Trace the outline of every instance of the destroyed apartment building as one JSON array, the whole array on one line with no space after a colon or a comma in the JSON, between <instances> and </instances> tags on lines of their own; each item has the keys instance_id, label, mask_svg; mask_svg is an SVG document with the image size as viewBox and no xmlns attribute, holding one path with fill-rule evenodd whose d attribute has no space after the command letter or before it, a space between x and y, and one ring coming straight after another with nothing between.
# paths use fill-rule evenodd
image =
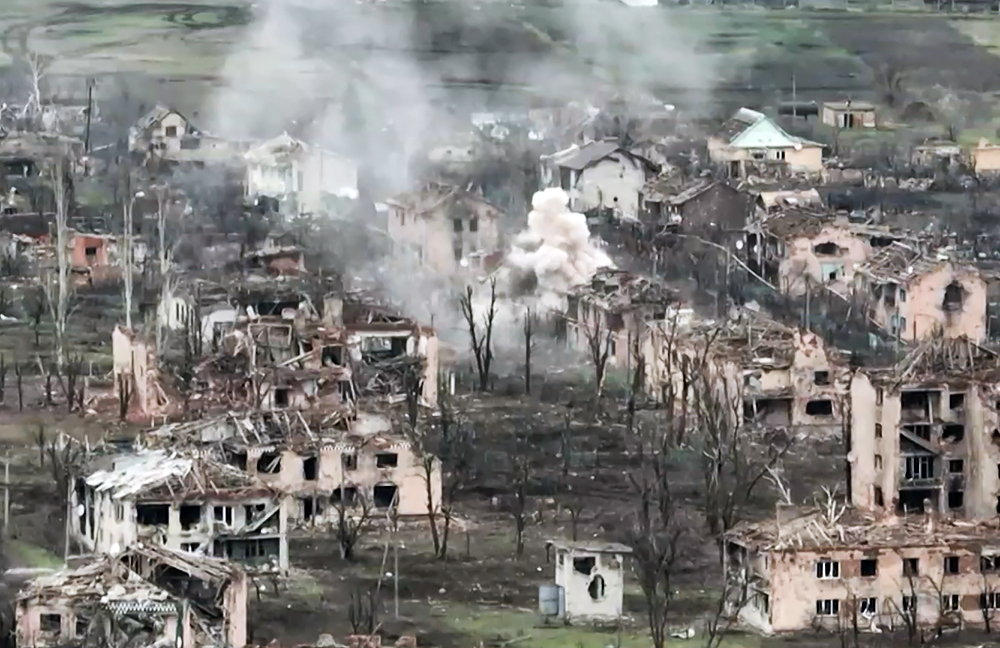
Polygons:
<instances>
[{"instance_id":1,"label":"destroyed apartment building","mask_svg":"<svg viewBox=\"0 0 1000 648\"><path fill-rule=\"evenodd\" d=\"M206 554L238 561L256 569L288 569L288 555L286 509L279 492L237 468L194 452L184 454L174 451L144 449L135 452L100 455L89 462L74 481L69 493L71 510L77 511L68 521L70 537L83 551L114 554L139 542L185 552Z\"/></svg>"},{"instance_id":2,"label":"destroyed apartment building","mask_svg":"<svg viewBox=\"0 0 1000 648\"><path fill-rule=\"evenodd\" d=\"M389 417L371 413L343 411L326 414L252 413L227 415L185 423L170 424L149 433L150 442L164 446L192 446L234 466L283 494L290 522L303 527L336 523L343 511L391 511L402 516L427 515L429 501L435 510L441 503L441 464L435 457L423 455L409 439L393 430Z\"/></svg>"},{"instance_id":3,"label":"destroyed apartment building","mask_svg":"<svg viewBox=\"0 0 1000 648\"><path fill-rule=\"evenodd\" d=\"M212 352L196 366L190 405L199 409L334 410L355 403L360 396L396 402L415 392L423 405L437 407L438 340L435 330L376 306L332 296L324 299L322 318L303 292L253 289L235 296L232 312L221 308L202 318L203 331L211 327L211 340L204 340L203 348ZM113 334L116 391L124 378L132 390L131 406L139 419L175 414L183 401L176 388L167 384L157 368L155 344L120 327Z\"/></svg>"},{"instance_id":4,"label":"destroyed apartment building","mask_svg":"<svg viewBox=\"0 0 1000 648\"><path fill-rule=\"evenodd\" d=\"M92 557L82 566L39 577L29 583L16 599L16 645L26 648L47 648L76 645L168 645L180 648L218 647L241 648L247 644L247 576L228 561L187 554L145 545L135 545L115 554Z\"/></svg>"},{"instance_id":5,"label":"destroyed apartment building","mask_svg":"<svg viewBox=\"0 0 1000 648\"><path fill-rule=\"evenodd\" d=\"M967 518L994 518L1000 510L1000 359L996 352L964 339L937 338L923 341L893 367L884 369L860 368L851 383L851 443L849 456L853 505L867 511L904 513L929 512Z\"/></svg>"},{"instance_id":6,"label":"destroyed apartment building","mask_svg":"<svg viewBox=\"0 0 1000 648\"><path fill-rule=\"evenodd\" d=\"M789 207L776 214L756 220L746 227L747 265L786 294L797 296L825 287L845 297L851 292L856 271L878 250L903 237L888 228L850 221L846 216L838 216L819 208Z\"/></svg>"},{"instance_id":7,"label":"destroyed apartment building","mask_svg":"<svg viewBox=\"0 0 1000 648\"><path fill-rule=\"evenodd\" d=\"M856 271L854 294L865 299L865 307L872 322L901 340L911 342L931 336L964 337L978 341L987 337L988 287L986 277L977 268L954 261L944 252L923 252L915 247L897 241L883 248Z\"/></svg>"},{"instance_id":8,"label":"destroyed apartment building","mask_svg":"<svg viewBox=\"0 0 1000 648\"><path fill-rule=\"evenodd\" d=\"M879 517L831 503L806 511L780 507L775 519L758 523L742 522L725 534L724 574L739 596L732 610L748 626L767 634L821 629L883 633L883 628L934 628L983 627L1000 620L1000 530L995 519L976 523L931 516Z\"/></svg>"},{"instance_id":9,"label":"destroyed apartment building","mask_svg":"<svg viewBox=\"0 0 1000 648\"><path fill-rule=\"evenodd\" d=\"M794 329L755 313L744 311L740 318L726 322L668 320L649 324L643 347L646 393L652 400L663 403L673 394L678 399L683 394L690 396L699 379L705 379L727 403L732 419L770 427L803 428L811 434L839 435L845 418L850 371L847 359L838 350L828 347L819 336L806 330Z\"/></svg>"},{"instance_id":10,"label":"destroyed apartment building","mask_svg":"<svg viewBox=\"0 0 1000 648\"><path fill-rule=\"evenodd\" d=\"M573 290L568 297L567 322L567 337L571 347L586 353L606 354L608 365L622 369L628 368L641 345L647 322L666 319L668 310L679 306L679 296L656 279L613 268L602 268L597 271L590 283Z\"/></svg>"}]
</instances>

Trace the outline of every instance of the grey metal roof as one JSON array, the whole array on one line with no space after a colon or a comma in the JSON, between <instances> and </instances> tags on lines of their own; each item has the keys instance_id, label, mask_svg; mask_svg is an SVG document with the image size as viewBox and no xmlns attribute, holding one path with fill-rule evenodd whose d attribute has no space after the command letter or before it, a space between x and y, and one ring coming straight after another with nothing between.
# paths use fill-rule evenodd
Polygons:
<instances>
[{"instance_id":1,"label":"grey metal roof","mask_svg":"<svg viewBox=\"0 0 1000 648\"><path fill-rule=\"evenodd\" d=\"M564 160L558 162L558 166L577 170L581 170L617 151L622 150L617 141L596 141L583 146L576 154Z\"/></svg>"}]
</instances>

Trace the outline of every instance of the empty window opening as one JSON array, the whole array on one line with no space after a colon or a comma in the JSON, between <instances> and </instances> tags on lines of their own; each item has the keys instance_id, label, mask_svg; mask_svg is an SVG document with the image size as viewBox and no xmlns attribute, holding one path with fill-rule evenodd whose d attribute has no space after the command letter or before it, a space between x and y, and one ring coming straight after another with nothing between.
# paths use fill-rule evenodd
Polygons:
<instances>
[{"instance_id":1,"label":"empty window opening","mask_svg":"<svg viewBox=\"0 0 1000 648\"><path fill-rule=\"evenodd\" d=\"M954 281L945 288L944 300L942 305L943 310L950 312L961 310L963 302L964 290L959 282Z\"/></svg>"},{"instance_id":2,"label":"empty window opening","mask_svg":"<svg viewBox=\"0 0 1000 648\"><path fill-rule=\"evenodd\" d=\"M841 253L841 248L836 243L830 242L824 242L814 246L814 253L820 255L837 255Z\"/></svg>"},{"instance_id":3,"label":"empty window opening","mask_svg":"<svg viewBox=\"0 0 1000 648\"><path fill-rule=\"evenodd\" d=\"M915 576L919 574L919 558L905 558L903 561L903 572L904 576Z\"/></svg>"},{"instance_id":4,"label":"empty window opening","mask_svg":"<svg viewBox=\"0 0 1000 648\"><path fill-rule=\"evenodd\" d=\"M840 601L836 599L825 599L816 601L816 614L819 616L835 616L839 614L839 605Z\"/></svg>"},{"instance_id":5,"label":"empty window opening","mask_svg":"<svg viewBox=\"0 0 1000 648\"><path fill-rule=\"evenodd\" d=\"M817 578L824 579L839 578L839 562L823 559L816 562L816 572Z\"/></svg>"},{"instance_id":6,"label":"empty window opening","mask_svg":"<svg viewBox=\"0 0 1000 648\"><path fill-rule=\"evenodd\" d=\"M881 487L875 487L874 492L875 505L882 507L884 506L884 497L883 492Z\"/></svg>"},{"instance_id":7,"label":"empty window opening","mask_svg":"<svg viewBox=\"0 0 1000 648\"><path fill-rule=\"evenodd\" d=\"M199 505L181 505L180 510L180 521L182 530L190 530L197 526L201 520L202 507Z\"/></svg>"},{"instance_id":8,"label":"empty window opening","mask_svg":"<svg viewBox=\"0 0 1000 648\"><path fill-rule=\"evenodd\" d=\"M964 472L964 459L953 459L948 462L949 473L956 474L960 474Z\"/></svg>"},{"instance_id":9,"label":"empty window opening","mask_svg":"<svg viewBox=\"0 0 1000 648\"><path fill-rule=\"evenodd\" d=\"M454 261L458 262L462 260L464 255L464 251L463 247L460 243L456 243L453 248Z\"/></svg>"},{"instance_id":10,"label":"empty window opening","mask_svg":"<svg viewBox=\"0 0 1000 648\"><path fill-rule=\"evenodd\" d=\"M339 346L324 346L321 351L321 363L325 366L341 366L343 363L343 349Z\"/></svg>"},{"instance_id":11,"label":"empty window opening","mask_svg":"<svg viewBox=\"0 0 1000 648\"><path fill-rule=\"evenodd\" d=\"M879 439L882 438L882 426L880 423L876 423L875 426L875 438Z\"/></svg>"},{"instance_id":12,"label":"empty window opening","mask_svg":"<svg viewBox=\"0 0 1000 648\"><path fill-rule=\"evenodd\" d=\"M260 504L244 505L245 524L251 524L263 514L266 509L266 505L262 503Z\"/></svg>"},{"instance_id":13,"label":"empty window opening","mask_svg":"<svg viewBox=\"0 0 1000 648\"><path fill-rule=\"evenodd\" d=\"M1000 609L1000 593L996 592L987 592L980 594L980 609L985 610L989 610Z\"/></svg>"},{"instance_id":14,"label":"empty window opening","mask_svg":"<svg viewBox=\"0 0 1000 648\"><path fill-rule=\"evenodd\" d=\"M177 126L166 126L165 129L165 135L168 137L177 137Z\"/></svg>"},{"instance_id":15,"label":"empty window opening","mask_svg":"<svg viewBox=\"0 0 1000 648\"><path fill-rule=\"evenodd\" d=\"M256 466L258 473L271 474L279 474L281 470L281 456L279 453L271 452L265 452L258 458Z\"/></svg>"},{"instance_id":16,"label":"empty window opening","mask_svg":"<svg viewBox=\"0 0 1000 648\"><path fill-rule=\"evenodd\" d=\"M232 452L228 454L229 463L243 471L246 471L248 466L247 453L245 452Z\"/></svg>"},{"instance_id":17,"label":"empty window opening","mask_svg":"<svg viewBox=\"0 0 1000 648\"><path fill-rule=\"evenodd\" d=\"M357 469L357 454L353 452L345 452L341 454L342 469L346 471L352 471Z\"/></svg>"},{"instance_id":18,"label":"empty window opening","mask_svg":"<svg viewBox=\"0 0 1000 648\"><path fill-rule=\"evenodd\" d=\"M453 218L453 231L459 233L463 231L463 221L459 218Z\"/></svg>"},{"instance_id":19,"label":"empty window opening","mask_svg":"<svg viewBox=\"0 0 1000 648\"><path fill-rule=\"evenodd\" d=\"M478 232L478 217L471 217L469 224L469 232Z\"/></svg>"},{"instance_id":20,"label":"empty window opening","mask_svg":"<svg viewBox=\"0 0 1000 648\"><path fill-rule=\"evenodd\" d=\"M200 543L194 542L192 543L181 543L181 551L189 553L196 553L200 548Z\"/></svg>"},{"instance_id":21,"label":"empty window opening","mask_svg":"<svg viewBox=\"0 0 1000 648\"><path fill-rule=\"evenodd\" d=\"M960 595L956 594L951 594L949 595L944 595L942 603L945 611L950 612L956 612L960 610Z\"/></svg>"},{"instance_id":22,"label":"empty window opening","mask_svg":"<svg viewBox=\"0 0 1000 648\"><path fill-rule=\"evenodd\" d=\"M948 491L948 505L949 509L961 509L964 505L964 492L960 490Z\"/></svg>"},{"instance_id":23,"label":"empty window opening","mask_svg":"<svg viewBox=\"0 0 1000 648\"><path fill-rule=\"evenodd\" d=\"M1000 555L981 555L980 560L980 568L981 572L986 573L1000 571Z\"/></svg>"},{"instance_id":24,"label":"empty window opening","mask_svg":"<svg viewBox=\"0 0 1000 648\"><path fill-rule=\"evenodd\" d=\"M300 500L303 520L308 521L312 520L315 512L314 501L312 497L307 497Z\"/></svg>"},{"instance_id":25,"label":"empty window opening","mask_svg":"<svg viewBox=\"0 0 1000 648\"><path fill-rule=\"evenodd\" d=\"M829 371L815 371L814 374L814 383L817 385L830 385L830 375Z\"/></svg>"},{"instance_id":26,"label":"empty window opening","mask_svg":"<svg viewBox=\"0 0 1000 648\"><path fill-rule=\"evenodd\" d=\"M397 487L393 484L378 484L373 489L373 500L375 507L383 509L393 507L397 504Z\"/></svg>"},{"instance_id":27,"label":"empty window opening","mask_svg":"<svg viewBox=\"0 0 1000 648\"><path fill-rule=\"evenodd\" d=\"M85 247L85 255L88 261L91 262L95 260L97 255L97 247Z\"/></svg>"},{"instance_id":28,"label":"empty window opening","mask_svg":"<svg viewBox=\"0 0 1000 648\"><path fill-rule=\"evenodd\" d=\"M930 393L926 391L903 391L900 396L900 405L902 410L915 410L923 413L927 411L930 399Z\"/></svg>"},{"instance_id":29,"label":"empty window opening","mask_svg":"<svg viewBox=\"0 0 1000 648\"><path fill-rule=\"evenodd\" d=\"M813 416L832 416L833 410L832 401L828 400L813 400L806 403L806 414Z\"/></svg>"},{"instance_id":30,"label":"empty window opening","mask_svg":"<svg viewBox=\"0 0 1000 648\"><path fill-rule=\"evenodd\" d=\"M86 615L77 612L75 623L75 638L83 638L85 637L90 626L90 618Z\"/></svg>"},{"instance_id":31,"label":"empty window opening","mask_svg":"<svg viewBox=\"0 0 1000 648\"><path fill-rule=\"evenodd\" d=\"M57 634L61 632L61 615L56 613L44 613L39 616L40 622L40 631L44 633L55 633Z\"/></svg>"},{"instance_id":32,"label":"empty window opening","mask_svg":"<svg viewBox=\"0 0 1000 648\"><path fill-rule=\"evenodd\" d=\"M376 453L376 467L381 468L393 468L398 466L398 453Z\"/></svg>"},{"instance_id":33,"label":"empty window opening","mask_svg":"<svg viewBox=\"0 0 1000 648\"><path fill-rule=\"evenodd\" d=\"M918 424L920 425L905 425L902 429L911 434L925 440L931 440L931 425Z\"/></svg>"},{"instance_id":34,"label":"empty window opening","mask_svg":"<svg viewBox=\"0 0 1000 648\"><path fill-rule=\"evenodd\" d=\"M274 388L273 399L274 407L279 408L287 408L289 405L289 388L285 387L285 388Z\"/></svg>"},{"instance_id":35,"label":"empty window opening","mask_svg":"<svg viewBox=\"0 0 1000 648\"><path fill-rule=\"evenodd\" d=\"M216 540L213 547L214 556L228 558L234 560L255 563L266 563L279 556L280 550L280 543L278 538L243 538L237 539Z\"/></svg>"},{"instance_id":36,"label":"empty window opening","mask_svg":"<svg viewBox=\"0 0 1000 648\"><path fill-rule=\"evenodd\" d=\"M953 410L958 410L963 408L965 403L965 393L953 393L949 395L949 408Z\"/></svg>"},{"instance_id":37,"label":"empty window opening","mask_svg":"<svg viewBox=\"0 0 1000 648\"><path fill-rule=\"evenodd\" d=\"M587 557L578 557L573 559L573 565L574 571L584 575L590 575L596 566L596 558L591 556Z\"/></svg>"},{"instance_id":38,"label":"empty window opening","mask_svg":"<svg viewBox=\"0 0 1000 648\"><path fill-rule=\"evenodd\" d=\"M878 388L876 391L876 405L880 406L883 404L884 396L884 392L882 388Z\"/></svg>"},{"instance_id":39,"label":"empty window opening","mask_svg":"<svg viewBox=\"0 0 1000 648\"><path fill-rule=\"evenodd\" d=\"M883 462L882 455L876 454L874 457L874 466L876 470L881 470L883 467Z\"/></svg>"},{"instance_id":40,"label":"empty window opening","mask_svg":"<svg viewBox=\"0 0 1000 648\"><path fill-rule=\"evenodd\" d=\"M996 446L1000 447L1000 430L994 429L990 435L991 441Z\"/></svg>"},{"instance_id":41,"label":"empty window opening","mask_svg":"<svg viewBox=\"0 0 1000 648\"><path fill-rule=\"evenodd\" d=\"M860 566L860 573L862 577L873 577L877 575L877 559L862 559Z\"/></svg>"},{"instance_id":42,"label":"empty window opening","mask_svg":"<svg viewBox=\"0 0 1000 648\"><path fill-rule=\"evenodd\" d=\"M865 598L858 599L858 610L860 614L867 617L871 617L877 615L877 599L874 597L869 597Z\"/></svg>"},{"instance_id":43,"label":"empty window opening","mask_svg":"<svg viewBox=\"0 0 1000 648\"><path fill-rule=\"evenodd\" d=\"M905 470L904 477L907 480L919 480L932 479L934 476L933 464L934 456L927 455L919 455L915 456L906 456L904 463Z\"/></svg>"},{"instance_id":44,"label":"empty window opening","mask_svg":"<svg viewBox=\"0 0 1000 648\"><path fill-rule=\"evenodd\" d=\"M164 525L169 525L169 505L163 504L150 505L136 504L136 516L137 524L145 526Z\"/></svg>"},{"instance_id":45,"label":"empty window opening","mask_svg":"<svg viewBox=\"0 0 1000 648\"><path fill-rule=\"evenodd\" d=\"M959 556L946 556L944 562L945 573L950 574L959 574Z\"/></svg>"},{"instance_id":46,"label":"empty window opening","mask_svg":"<svg viewBox=\"0 0 1000 648\"><path fill-rule=\"evenodd\" d=\"M303 475L305 480L312 481L318 479L318 458L315 456L310 456L303 459Z\"/></svg>"},{"instance_id":47,"label":"empty window opening","mask_svg":"<svg viewBox=\"0 0 1000 648\"><path fill-rule=\"evenodd\" d=\"M903 489L899 491L897 503L897 513L902 514L923 514L937 509L936 503L938 502L939 491L931 489ZM929 508L924 504L929 504Z\"/></svg>"},{"instance_id":48,"label":"empty window opening","mask_svg":"<svg viewBox=\"0 0 1000 648\"><path fill-rule=\"evenodd\" d=\"M331 502L334 504L341 504L349 506L354 505L357 499L357 488L353 486L336 487L331 496Z\"/></svg>"},{"instance_id":49,"label":"empty window opening","mask_svg":"<svg viewBox=\"0 0 1000 648\"><path fill-rule=\"evenodd\" d=\"M914 610L916 607L916 596L902 596L902 602L901 607L904 612L908 612Z\"/></svg>"},{"instance_id":50,"label":"empty window opening","mask_svg":"<svg viewBox=\"0 0 1000 648\"><path fill-rule=\"evenodd\" d=\"M787 426L791 424L791 415L792 403L791 399L758 399L756 400L744 400L744 423L758 423L765 426Z\"/></svg>"},{"instance_id":51,"label":"empty window opening","mask_svg":"<svg viewBox=\"0 0 1000 648\"><path fill-rule=\"evenodd\" d=\"M233 507L229 506L214 506L213 515L215 520L224 523L228 525L232 525L233 517Z\"/></svg>"},{"instance_id":52,"label":"empty window opening","mask_svg":"<svg viewBox=\"0 0 1000 648\"><path fill-rule=\"evenodd\" d=\"M604 599L605 595L605 581L601 575L596 575L591 581L588 587L589 594L592 600L599 601Z\"/></svg>"},{"instance_id":53,"label":"empty window opening","mask_svg":"<svg viewBox=\"0 0 1000 648\"><path fill-rule=\"evenodd\" d=\"M964 426L960 424L947 424L943 426L942 435L943 440L952 443L957 443L963 440L964 436Z\"/></svg>"}]
</instances>

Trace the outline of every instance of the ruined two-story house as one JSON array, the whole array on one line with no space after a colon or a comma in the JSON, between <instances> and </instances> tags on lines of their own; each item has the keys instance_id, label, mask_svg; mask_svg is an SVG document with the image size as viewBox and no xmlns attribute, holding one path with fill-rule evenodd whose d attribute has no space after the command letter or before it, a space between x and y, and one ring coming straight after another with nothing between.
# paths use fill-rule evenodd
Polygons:
<instances>
[{"instance_id":1,"label":"ruined two-story house","mask_svg":"<svg viewBox=\"0 0 1000 648\"><path fill-rule=\"evenodd\" d=\"M903 341L915 341L929 336L966 337L972 340L984 340L987 335L988 287L985 276L974 267L951 260L946 253L924 253L912 246L896 241L880 250L856 271L854 292L863 299L870 321Z\"/></svg>"},{"instance_id":2,"label":"ruined two-story house","mask_svg":"<svg viewBox=\"0 0 1000 648\"><path fill-rule=\"evenodd\" d=\"M137 452L110 454L94 458L70 484L70 509L76 512L67 522L72 540L86 552L115 554L137 543L163 546L169 549L229 558L259 569L287 570L288 566L287 511L279 492L243 471L193 451L142 450Z\"/></svg>"},{"instance_id":3,"label":"ruined two-story house","mask_svg":"<svg viewBox=\"0 0 1000 648\"><path fill-rule=\"evenodd\" d=\"M784 428L800 428L812 435L840 435L847 413L847 395L850 377L848 363L841 353L826 346L820 337L809 331L793 329L757 314L745 312L740 319L723 323L705 322L686 323L671 319L649 324L643 347L646 395L655 401L662 402L671 397L688 402L696 389L711 388L724 404L734 422Z\"/></svg>"},{"instance_id":4,"label":"ruined two-story house","mask_svg":"<svg viewBox=\"0 0 1000 648\"><path fill-rule=\"evenodd\" d=\"M188 445L200 448L282 494L290 523L299 526L318 526L335 524L343 511L354 512L361 510L374 514L391 511L402 516L426 515L429 509L437 512L441 501L441 464L436 457L425 455L405 436L394 430L388 418L375 414L345 410L341 412L296 414L251 412L243 414L234 413L187 423L169 424L148 434L159 445Z\"/></svg>"},{"instance_id":5,"label":"ruined two-story house","mask_svg":"<svg viewBox=\"0 0 1000 648\"><path fill-rule=\"evenodd\" d=\"M500 229L502 212L479 194L438 182L431 182L420 190L399 195L389 200L388 233L395 249L411 253L421 266L439 274L451 276L464 270L482 270L487 256L501 250Z\"/></svg>"},{"instance_id":6,"label":"ruined two-story house","mask_svg":"<svg viewBox=\"0 0 1000 648\"><path fill-rule=\"evenodd\" d=\"M567 319L567 339L571 347L588 354L606 355L608 365L620 369L626 369L634 365L642 344L647 322L666 319L669 308L678 304L678 295L657 280L614 268L601 268L594 276L589 284L575 288L568 296Z\"/></svg>"},{"instance_id":7,"label":"ruined two-story house","mask_svg":"<svg viewBox=\"0 0 1000 648\"><path fill-rule=\"evenodd\" d=\"M986 627L1000 619L1000 548L997 520L972 523L936 517L876 516L831 503L808 511L779 506L777 517L762 523L742 522L725 534L724 573L736 595L731 598L730 610L743 624L766 634L814 630L882 633L887 629L910 628L915 637L922 628Z\"/></svg>"},{"instance_id":8,"label":"ruined two-story house","mask_svg":"<svg viewBox=\"0 0 1000 648\"><path fill-rule=\"evenodd\" d=\"M179 648L195 648L201 646L226 646L241 648L247 644L247 575L235 565L224 560L174 551L155 546L137 544L115 554L92 557L84 565L35 578L18 594L15 609L17 645L29 648L43 648L72 645L96 645L116 642L121 637L147 645L170 645Z\"/></svg>"},{"instance_id":9,"label":"ruined two-story house","mask_svg":"<svg viewBox=\"0 0 1000 648\"><path fill-rule=\"evenodd\" d=\"M849 454L852 502L859 508L872 511L889 511L901 514L931 511L959 517L993 518L1000 510L1000 355L967 339L925 339L895 366L882 369L860 368L851 382L851 445Z\"/></svg>"}]
</instances>

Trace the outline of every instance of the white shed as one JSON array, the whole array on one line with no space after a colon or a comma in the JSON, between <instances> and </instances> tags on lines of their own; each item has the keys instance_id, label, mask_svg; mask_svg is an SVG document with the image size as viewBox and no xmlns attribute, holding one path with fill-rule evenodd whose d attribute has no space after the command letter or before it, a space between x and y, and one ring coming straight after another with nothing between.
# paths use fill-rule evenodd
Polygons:
<instances>
[{"instance_id":1,"label":"white shed","mask_svg":"<svg viewBox=\"0 0 1000 648\"><path fill-rule=\"evenodd\" d=\"M618 620L622 616L624 588L624 560L633 550L623 544L595 542L575 542L549 539L546 544L547 556L551 555L551 550L555 549L555 583L562 591L562 597L565 602L565 619L568 623L576 620L584 622L609 622Z\"/></svg>"}]
</instances>

